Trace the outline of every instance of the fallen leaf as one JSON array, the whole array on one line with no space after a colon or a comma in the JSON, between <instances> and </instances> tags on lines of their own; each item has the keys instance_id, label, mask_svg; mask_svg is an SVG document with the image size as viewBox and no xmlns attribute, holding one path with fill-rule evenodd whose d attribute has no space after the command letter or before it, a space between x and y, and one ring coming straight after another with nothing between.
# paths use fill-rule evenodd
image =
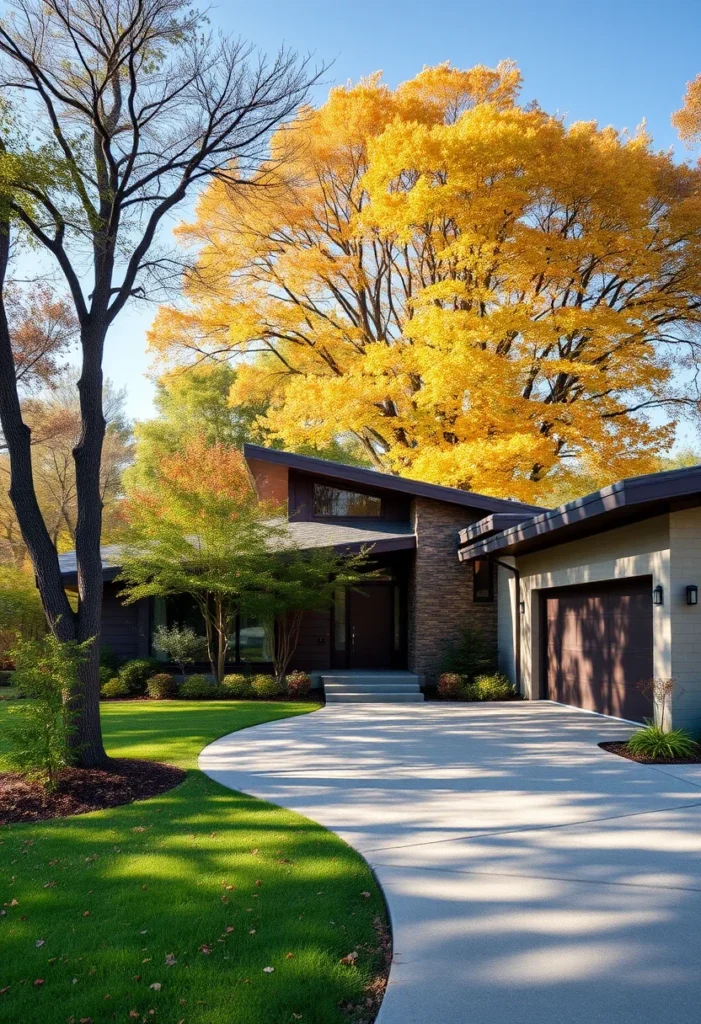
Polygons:
<instances>
[{"instance_id":1,"label":"fallen leaf","mask_svg":"<svg viewBox=\"0 0 701 1024\"><path fill-rule=\"evenodd\" d=\"M286 959L290 959L294 958L294 953L290 952L287 952L285 956Z\"/></svg>"},{"instance_id":2,"label":"fallen leaf","mask_svg":"<svg viewBox=\"0 0 701 1024\"><path fill-rule=\"evenodd\" d=\"M138 1019L140 1015L138 1011L136 1010L131 1010L129 1013L129 1017L132 1019Z\"/></svg>"},{"instance_id":3,"label":"fallen leaf","mask_svg":"<svg viewBox=\"0 0 701 1024\"><path fill-rule=\"evenodd\" d=\"M249 932L250 935L255 935L256 933L256 929L250 929Z\"/></svg>"},{"instance_id":4,"label":"fallen leaf","mask_svg":"<svg viewBox=\"0 0 701 1024\"><path fill-rule=\"evenodd\" d=\"M255 883L256 886L259 887L262 885L262 880L258 879Z\"/></svg>"},{"instance_id":5,"label":"fallen leaf","mask_svg":"<svg viewBox=\"0 0 701 1024\"><path fill-rule=\"evenodd\" d=\"M140 981L142 976L138 974L133 976L133 980L137 982Z\"/></svg>"},{"instance_id":6,"label":"fallen leaf","mask_svg":"<svg viewBox=\"0 0 701 1024\"><path fill-rule=\"evenodd\" d=\"M365 898L369 898L371 897L371 893L367 891L363 891L360 895Z\"/></svg>"},{"instance_id":7,"label":"fallen leaf","mask_svg":"<svg viewBox=\"0 0 701 1024\"><path fill-rule=\"evenodd\" d=\"M177 962L176 958L174 954L171 953L166 955L165 962L167 966L174 966Z\"/></svg>"},{"instance_id":8,"label":"fallen leaf","mask_svg":"<svg viewBox=\"0 0 701 1024\"><path fill-rule=\"evenodd\" d=\"M204 954L207 955L211 954L211 949L209 945L204 944L200 947L200 951Z\"/></svg>"},{"instance_id":9,"label":"fallen leaf","mask_svg":"<svg viewBox=\"0 0 701 1024\"><path fill-rule=\"evenodd\" d=\"M85 911L84 911L82 916L85 918L86 917L91 916L91 911L87 910Z\"/></svg>"},{"instance_id":10,"label":"fallen leaf","mask_svg":"<svg viewBox=\"0 0 701 1024\"><path fill-rule=\"evenodd\" d=\"M144 826L137 826L132 828L132 832L137 833L142 833L146 831L148 829Z\"/></svg>"},{"instance_id":11,"label":"fallen leaf","mask_svg":"<svg viewBox=\"0 0 701 1024\"><path fill-rule=\"evenodd\" d=\"M148 987L152 990L156 991L160 991L162 986L160 982L154 982Z\"/></svg>"},{"instance_id":12,"label":"fallen leaf","mask_svg":"<svg viewBox=\"0 0 701 1024\"><path fill-rule=\"evenodd\" d=\"M57 886L55 881L50 881L45 883L44 882L43 888L49 888Z\"/></svg>"},{"instance_id":13,"label":"fallen leaf","mask_svg":"<svg viewBox=\"0 0 701 1024\"><path fill-rule=\"evenodd\" d=\"M264 974L265 973L269 973L267 974L273 973L275 969L271 966L268 966L263 969Z\"/></svg>"},{"instance_id":14,"label":"fallen leaf","mask_svg":"<svg viewBox=\"0 0 701 1024\"><path fill-rule=\"evenodd\" d=\"M234 931L235 930L233 926L227 926L226 929L226 933L230 933Z\"/></svg>"},{"instance_id":15,"label":"fallen leaf","mask_svg":"<svg viewBox=\"0 0 701 1024\"><path fill-rule=\"evenodd\" d=\"M41 947L45 944L45 940L43 939L38 939L35 944L36 948L40 948Z\"/></svg>"},{"instance_id":16,"label":"fallen leaf","mask_svg":"<svg viewBox=\"0 0 701 1024\"><path fill-rule=\"evenodd\" d=\"M144 958L142 961L142 963L147 963L151 962L152 958Z\"/></svg>"},{"instance_id":17,"label":"fallen leaf","mask_svg":"<svg viewBox=\"0 0 701 1024\"><path fill-rule=\"evenodd\" d=\"M72 980L72 984L77 984L78 982L78 978L76 977L75 976Z\"/></svg>"},{"instance_id":18,"label":"fallen leaf","mask_svg":"<svg viewBox=\"0 0 701 1024\"><path fill-rule=\"evenodd\" d=\"M358 954L355 950L346 956L340 959L340 963L347 965L355 965L358 959Z\"/></svg>"},{"instance_id":19,"label":"fallen leaf","mask_svg":"<svg viewBox=\"0 0 701 1024\"><path fill-rule=\"evenodd\" d=\"M295 1020L301 1020L302 1018L302 1014L298 1014L293 1012L292 1015Z\"/></svg>"},{"instance_id":20,"label":"fallen leaf","mask_svg":"<svg viewBox=\"0 0 701 1024\"><path fill-rule=\"evenodd\" d=\"M4 995L5 994L9 991L10 987L9 985L0 990L0 995Z\"/></svg>"},{"instance_id":21,"label":"fallen leaf","mask_svg":"<svg viewBox=\"0 0 701 1024\"><path fill-rule=\"evenodd\" d=\"M45 980L40 978L38 978L33 983L35 987L40 987L44 985L45 984Z\"/></svg>"},{"instance_id":22,"label":"fallen leaf","mask_svg":"<svg viewBox=\"0 0 701 1024\"><path fill-rule=\"evenodd\" d=\"M83 1017L85 1018L80 1018L79 1024L93 1024L93 1018L87 1017Z\"/></svg>"}]
</instances>

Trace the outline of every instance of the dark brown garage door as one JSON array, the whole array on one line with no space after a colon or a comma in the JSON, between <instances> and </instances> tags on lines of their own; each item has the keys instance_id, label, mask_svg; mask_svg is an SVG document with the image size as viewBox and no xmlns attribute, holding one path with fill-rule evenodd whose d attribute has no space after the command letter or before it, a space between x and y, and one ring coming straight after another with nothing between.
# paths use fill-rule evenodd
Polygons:
<instances>
[{"instance_id":1,"label":"dark brown garage door","mask_svg":"<svg viewBox=\"0 0 701 1024\"><path fill-rule=\"evenodd\" d=\"M651 714L651 705L639 688L639 683L653 676L652 580L649 576L583 587L571 587L544 592L543 607L545 632L547 696L552 700L637 721Z\"/></svg>"}]
</instances>

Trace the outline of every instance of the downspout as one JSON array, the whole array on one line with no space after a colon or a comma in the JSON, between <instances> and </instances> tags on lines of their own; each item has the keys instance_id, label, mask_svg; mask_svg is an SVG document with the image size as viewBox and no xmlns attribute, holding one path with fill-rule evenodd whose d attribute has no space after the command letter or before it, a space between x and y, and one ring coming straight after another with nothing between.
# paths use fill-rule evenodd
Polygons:
<instances>
[{"instance_id":1,"label":"downspout","mask_svg":"<svg viewBox=\"0 0 701 1024\"><path fill-rule=\"evenodd\" d=\"M490 559L493 564L508 570L514 574L516 586L515 633L514 655L515 667L515 678L516 688L519 695L523 696L521 688L521 624L520 573L516 567L511 565L496 558Z\"/></svg>"}]
</instances>

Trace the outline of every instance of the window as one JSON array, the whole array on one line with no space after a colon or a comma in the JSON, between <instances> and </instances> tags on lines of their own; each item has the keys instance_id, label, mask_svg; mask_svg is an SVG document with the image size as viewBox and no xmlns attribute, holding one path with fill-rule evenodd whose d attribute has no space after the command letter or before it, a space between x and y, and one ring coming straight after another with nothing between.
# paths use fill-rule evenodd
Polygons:
<instances>
[{"instance_id":1,"label":"window","mask_svg":"<svg viewBox=\"0 0 701 1024\"><path fill-rule=\"evenodd\" d=\"M314 515L330 517L380 517L382 510L382 501L379 497L314 483Z\"/></svg>"},{"instance_id":2,"label":"window","mask_svg":"<svg viewBox=\"0 0 701 1024\"><path fill-rule=\"evenodd\" d=\"M153 603L151 638L152 651L159 660L167 661L167 656L153 647L153 636L158 626L191 626L198 635L203 636L205 631L201 613L193 598L188 595L174 595L164 599L156 598ZM271 660L270 646L263 626L250 616L240 615L237 627L229 639L229 645L226 664L266 662ZM202 662L206 664L206 654Z\"/></svg>"},{"instance_id":3,"label":"window","mask_svg":"<svg viewBox=\"0 0 701 1024\"><path fill-rule=\"evenodd\" d=\"M488 561L482 560L474 561L473 568L473 598L474 602L489 602L493 601L493 587L492 566Z\"/></svg>"},{"instance_id":4,"label":"window","mask_svg":"<svg viewBox=\"0 0 701 1024\"><path fill-rule=\"evenodd\" d=\"M344 652L346 648L346 587L338 587L335 592L334 609L334 646L336 652Z\"/></svg>"},{"instance_id":5,"label":"window","mask_svg":"<svg viewBox=\"0 0 701 1024\"><path fill-rule=\"evenodd\" d=\"M239 623L239 662L271 661L271 653L266 632L263 626L250 616L241 615Z\"/></svg>"}]
</instances>

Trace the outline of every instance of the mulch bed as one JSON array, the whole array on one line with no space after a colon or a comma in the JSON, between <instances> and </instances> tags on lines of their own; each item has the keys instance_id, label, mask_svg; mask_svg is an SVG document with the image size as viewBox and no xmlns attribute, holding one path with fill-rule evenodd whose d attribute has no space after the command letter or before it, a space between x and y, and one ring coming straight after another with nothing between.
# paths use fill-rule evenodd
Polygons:
<instances>
[{"instance_id":1,"label":"mulch bed","mask_svg":"<svg viewBox=\"0 0 701 1024\"><path fill-rule=\"evenodd\" d=\"M32 783L15 774L0 772L0 825L70 816L121 805L148 798L163 793L182 782L186 773L181 769L167 764L133 759L113 759L106 769L64 769L56 790L48 796L39 783Z\"/></svg>"},{"instance_id":2,"label":"mulch bed","mask_svg":"<svg viewBox=\"0 0 701 1024\"><path fill-rule=\"evenodd\" d=\"M629 749L627 741L619 741L615 742L604 742L597 744L603 749L638 763L650 765L701 764L701 755L694 757L666 759L659 759L655 760L638 755L633 754Z\"/></svg>"}]
</instances>

